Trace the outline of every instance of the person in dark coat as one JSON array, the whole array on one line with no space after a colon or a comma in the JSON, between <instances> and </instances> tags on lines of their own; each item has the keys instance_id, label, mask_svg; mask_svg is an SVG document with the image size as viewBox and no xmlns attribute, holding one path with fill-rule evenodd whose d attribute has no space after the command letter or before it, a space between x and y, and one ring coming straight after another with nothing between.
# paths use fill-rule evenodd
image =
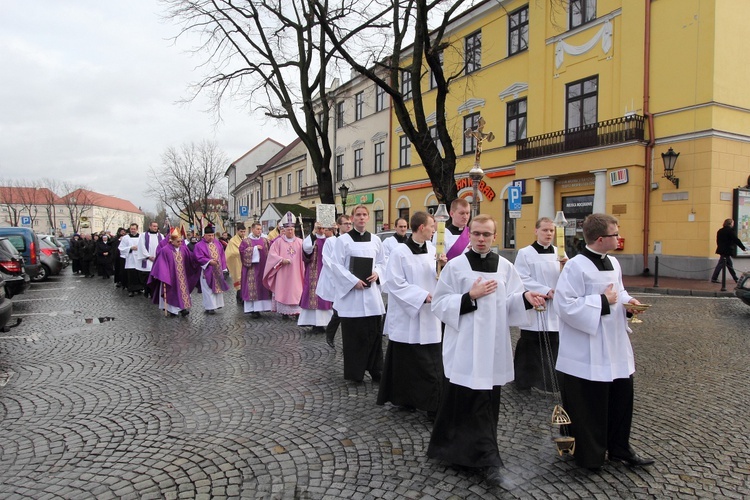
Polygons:
<instances>
[{"instance_id":1,"label":"person in dark coat","mask_svg":"<svg viewBox=\"0 0 750 500\"><path fill-rule=\"evenodd\" d=\"M120 259L120 253L119 246L120 240L127 232L124 228L119 227L115 235L109 239L111 260L113 271L115 286L119 288L123 285L124 275L124 259Z\"/></svg>"},{"instance_id":2,"label":"person in dark coat","mask_svg":"<svg viewBox=\"0 0 750 500\"><path fill-rule=\"evenodd\" d=\"M716 240L717 248L715 253L719 255L719 261L716 266L711 279L712 283L719 283L718 277L725 265L735 282L739 281L733 265L732 257L736 251L736 247L740 247L744 251L748 250L737 236L734 230L734 220L729 218L724 221L722 228L717 231Z\"/></svg>"},{"instance_id":3,"label":"person in dark coat","mask_svg":"<svg viewBox=\"0 0 750 500\"><path fill-rule=\"evenodd\" d=\"M110 244L108 235L104 234L96 244L96 261L98 274L104 279L109 279L110 277L112 257L112 247Z\"/></svg>"},{"instance_id":4,"label":"person in dark coat","mask_svg":"<svg viewBox=\"0 0 750 500\"><path fill-rule=\"evenodd\" d=\"M81 271L84 276L88 278L93 278L95 273L96 244L97 244L99 237L96 233L92 237L86 234L83 239L83 243L81 249Z\"/></svg>"},{"instance_id":5,"label":"person in dark coat","mask_svg":"<svg viewBox=\"0 0 750 500\"><path fill-rule=\"evenodd\" d=\"M69 256L71 261L72 270L73 274L81 274L81 265L82 249L83 241L78 233L75 233L72 238L70 242Z\"/></svg>"}]
</instances>

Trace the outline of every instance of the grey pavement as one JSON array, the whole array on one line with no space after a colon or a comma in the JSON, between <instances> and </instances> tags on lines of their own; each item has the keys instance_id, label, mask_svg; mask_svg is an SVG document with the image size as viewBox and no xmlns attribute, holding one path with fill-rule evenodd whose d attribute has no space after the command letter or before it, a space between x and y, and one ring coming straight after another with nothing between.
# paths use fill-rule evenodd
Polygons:
<instances>
[{"instance_id":1,"label":"grey pavement","mask_svg":"<svg viewBox=\"0 0 750 500\"><path fill-rule=\"evenodd\" d=\"M734 298L642 293L636 296L653 307L631 328L637 366L632 444L640 453L658 460L652 468L632 469L618 463L607 463L600 473L581 472L568 457L559 457L551 440L555 432L548 424L555 398L537 393L520 393L511 384L504 389L498 437L506 472L515 486L511 491L487 488L478 476L425 458L431 427L425 415L375 405L377 385L368 380L359 385L343 381L339 335L335 351L327 346L323 335L314 335L269 313L255 321L243 315L228 293L225 308L213 317L203 314L199 295L193 294L195 304L188 318L166 318L141 297L129 298L105 280L77 278L67 273L14 298L14 312L24 323L0 338L0 498L275 498L390 498L451 499L474 498L747 498L750 494L750 362L750 308Z\"/></svg>"}]
</instances>

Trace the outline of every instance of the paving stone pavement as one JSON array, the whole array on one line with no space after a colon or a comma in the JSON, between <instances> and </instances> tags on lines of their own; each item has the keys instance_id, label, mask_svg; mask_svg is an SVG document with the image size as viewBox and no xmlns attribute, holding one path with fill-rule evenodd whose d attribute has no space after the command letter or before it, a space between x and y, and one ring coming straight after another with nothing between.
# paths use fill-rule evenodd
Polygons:
<instances>
[{"instance_id":1,"label":"paving stone pavement","mask_svg":"<svg viewBox=\"0 0 750 500\"><path fill-rule=\"evenodd\" d=\"M375 406L377 385L368 380L358 385L343 381L340 342L331 350L321 335L314 335L269 313L257 321L244 316L227 293L226 307L213 317L203 314L199 295L194 295L194 309L187 318L166 318L142 297L129 298L106 280L77 278L67 273L14 298L14 313L23 319L22 325L0 336L0 394L0 498L154 498L392 499L535 498L747 498L750 494L750 436L748 420L750 405L750 309L736 299L639 295L643 302L654 304L631 334L637 361L633 446L658 462L653 468L633 469L610 462L598 474L580 470L555 452L548 422L555 399L540 394L517 392L511 384L504 389L498 438L507 473L515 486L511 491L487 488L477 476L425 459L431 426L424 415Z\"/></svg>"}]
</instances>

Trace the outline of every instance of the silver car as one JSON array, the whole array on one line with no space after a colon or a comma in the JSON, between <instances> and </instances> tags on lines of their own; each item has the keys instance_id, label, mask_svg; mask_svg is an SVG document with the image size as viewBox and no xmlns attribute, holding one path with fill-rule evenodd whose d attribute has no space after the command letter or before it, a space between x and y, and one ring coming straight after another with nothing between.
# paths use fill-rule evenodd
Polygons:
<instances>
[{"instance_id":1,"label":"silver car","mask_svg":"<svg viewBox=\"0 0 750 500\"><path fill-rule=\"evenodd\" d=\"M47 237L40 237L41 263L41 268L39 272L32 280L36 282L45 281L51 276L58 275L63 268L62 260L59 247Z\"/></svg>"}]
</instances>

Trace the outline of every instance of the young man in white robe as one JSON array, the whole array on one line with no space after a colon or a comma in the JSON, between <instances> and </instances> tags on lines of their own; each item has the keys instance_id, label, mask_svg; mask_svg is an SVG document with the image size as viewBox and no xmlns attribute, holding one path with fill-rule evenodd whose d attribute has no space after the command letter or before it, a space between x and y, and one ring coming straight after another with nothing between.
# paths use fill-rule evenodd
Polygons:
<instances>
[{"instance_id":1,"label":"young man in white robe","mask_svg":"<svg viewBox=\"0 0 750 500\"><path fill-rule=\"evenodd\" d=\"M395 222L395 233L391 236L383 240L383 247L386 265L391 252L401 244L406 242L409 225L408 221L404 218L398 218Z\"/></svg>"},{"instance_id":2,"label":"young man in white robe","mask_svg":"<svg viewBox=\"0 0 750 500\"><path fill-rule=\"evenodd\" d=\"M544 294L548 297L546 310L539 313L528 327L521 329L514 356L515 388L524 391L534 388L550 393L555 386L553 380L559 342L558 317L553 305L556 284L560 274L561 266L568 258L558 259L557 248L552 243L556 232L554 223L550 218L542 217L535 224L536 241L518 251L514 265L526 289Z\"/></svg>"},{"instance_id":3,"label":"young man in white robe","mask_svg":"<svg viewBox=\"0 0 750 500\"><path fill-rule=\"evenodd\" d=\"M148 299L150 292L150 288L146 286L147 281L156 257L157 248L164 239L164 235L158 232L158 222L152 221L149 225L149 230L141 235L138 240L138 244L136 262L136 268L139 273L139 279L144 287L144 294Z\"/></svg>"},{"instance_id":4,"label":"young man in white robe","mask_svg":"<svg viewBox=\"0 0 750 500\"><path fill-rule=\"evenodd\" d=\"M351 218L345 214L341 214L337 219L337 229L338 234L334 237L327 239L323 251L323 260L324 266L321 272L319 287L316 290L316 294L321 298L330 302L334 302L336 296L335 291L335 283L332 273L332 261L334 249L339 236L345 234L351 230L352 226ZM326 338L326 342L331 348L335 348L335 336L340 324L340 319L334 305L332 316L325 329Z\"/></svg>"},{"instance_id":5,"label":"young man in white robe","mask_svg":"<svg viewBox=\"0 0 750 500\"><path fill-rule=\"evenodd\" d=\"M120 257L124 260L124 269L129 297L133 297L137 293L141 293L144 287L139 278L137 265L140 261L138 259L138 243L139 237L138 228L138 224L132 223L129 227L129 233L121 238L118 248L120 253Z\"/></svg>"},{"instance_id":6,"label":"young man in white robe","mask_svg":"<svg viewBox=\"0 0 750 500\"><path fill-rule=\"evenodd\" d=\"M470 248L470 242L468 225L471 215L471 207L467 200L462 198L457 198L451 204L449 212L450 216L450 221L445 225L444 241L445 253L449 261L465 252ZM436 243L436 237L433 237L433 243Z\"/></svg>"},{"instance_id":7,"label":"young man in white robe","mask_svg":"<svg viewBox=\"0 0 750 500\"><path fill-rule=\"evenodd\" d=\"M411 411L418 410L426 412L433 417L438 407L444 376L443 372L441 343L442 337L440 320L431 311L432 296L437 283L436 260L436 249L430 240L435 230L435 219L426 212L418 211L412 215L410 222L412 233L405 242L394 249L387 263L383 289L388 295L388 309L385 321L384 332L389 338L385 359L383 374L376 403L383 406L387 401L403 410Z\"/></svg>"},{"instance_id":8,"label":"young man in white robe","mask_svg":"<svg viewBox=\"0 0 750 500\"><path fill-rule=\"evenodd\" d=\"M568 429L575 440L575 460L577 465L594 471L602 468L607 453L609 459L624 462L631 466L643 466L653 464L655 460L639 456L629 445L634 400L633 377L635 366L627 321L628 304L641 304L624 289L620 264L609 253L617 248L619 234L617 218L606 214L592 214L583 221L583 233L586 244L585 250L567 262L559 278L555 295L555 304L560 320L560 339L557 364L560 375L563 406L572 421Z\"/></svg>"},{"instance_id":9,"label":"young man in white robe","mask_svg":"<svg viewBox=\"0 0 750 500\"><path fill-rule=\"evenodd\" d=\"M368 208L363 205L357 205L352 213L353 229L347 233L339 237L335 247L331 266L336 296L333 307L337 310L341 320L344 363L344 379L362 383L365 372L369 373L374 382L380 382L383 364L381 321L385 311L378 280L384 270L384 258L381 240L367 231L366 226L370 216ZM351 266L355 257L370 260L369 276L354 276Z\"/></svg>"},{"instance_id":10,"label":"young man in white robe","mask_svg":"<svg viewBox=\"0 0 750 500\"><path fill-rule=\"evenodd\" d=\"M427 453L429 457L439 459L454 465L476 469L490 485L508 488L512 485L499 470L503 463L499 453L497 439L501 386L513 380L513 365L509 326L526 326L532 318L532 307L545 305L545 296L537 292L525 291L521 279L511 263L490 250L496 236L496 223L490 216L479 214L470 224L470 250L448 262L442 271L432 301L432 310L446 326L443 342L444 386Z\"/></svg>"}]
</instances>

